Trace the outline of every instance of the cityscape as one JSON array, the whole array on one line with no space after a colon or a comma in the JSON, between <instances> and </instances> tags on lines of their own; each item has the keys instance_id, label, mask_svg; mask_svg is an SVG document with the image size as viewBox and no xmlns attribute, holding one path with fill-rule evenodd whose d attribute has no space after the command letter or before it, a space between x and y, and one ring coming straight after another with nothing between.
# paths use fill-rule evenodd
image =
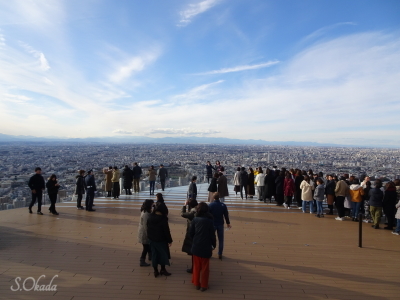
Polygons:
<instances>
[{"instance_id":1,"label":"cityscape","mask_svg":"<svg viewBox=\"0 0 400 300\"><path fill-rule=\"evenodd\" d=\"M393 180L400 177L400 149L369 148L294 146L251 145L183 144L112 144L90 143L86 144L70 143L6 143L0 144L0 209L4 210L29 206L31 194L27 182L34 172L35 167L41 166L45 180L52 174L56 174L61 185L58 202L74 201L75 178L79 169L87 170L93 169L96 179L97 197L104 197L104 176L101 171L111 165L122 169L126 164L130 167L137 161L144 171L140 183L141 191L148 191L149 185L147 170L152 164L157 170L162 163L168 170L167 188L188 185L192 176L197 176L199 183L207 182L205 165L208 160L213 166L218 159L224 167L229 183L232 184L233 175L238 166L272 168L273 166L306 170L311 170L328 174L342 174L346 173L358 177L369 175L371 179L380 178L384 181ZM156 182L156 189L161 189L160 182Z\"/></svg>"}]
</instances>

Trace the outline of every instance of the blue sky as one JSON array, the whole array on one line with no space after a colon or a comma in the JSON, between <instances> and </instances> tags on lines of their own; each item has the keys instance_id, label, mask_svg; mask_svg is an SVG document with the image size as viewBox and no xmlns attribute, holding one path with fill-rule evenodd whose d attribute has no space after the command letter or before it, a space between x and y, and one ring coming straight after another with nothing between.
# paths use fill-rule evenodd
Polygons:
<instances>
[{"instance_id":1,"label":"blue sky","mask_svg":"<svg viewBox=\"0 0 400 300\"><path fill-rule=\"evenodd\" d=\"M318 1L260 0L124 1L0 0L0 117L3 123L0 133L16 135L79 137L134 135L157 137L172 136L204 136L281 141L291 140L364 145L400 145L400 1Z\"/></svg>"}]
</instances>

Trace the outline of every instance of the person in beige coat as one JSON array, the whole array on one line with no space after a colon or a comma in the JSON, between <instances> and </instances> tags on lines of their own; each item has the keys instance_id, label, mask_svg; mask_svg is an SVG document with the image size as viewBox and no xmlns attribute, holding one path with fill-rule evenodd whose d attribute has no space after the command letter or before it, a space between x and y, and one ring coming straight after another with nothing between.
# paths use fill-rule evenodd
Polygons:
<instances>
[{"instance_id":1,"label":"person in beige coat","mask_svg":"<svg viewBox=\"0 0 400 300\"><path fill-rule=\"evenodd\" d=\"M302 181L300 185L302 202L302 209L303 213L306 213L307 205L308 203L310 207L310 214L312 214L314 210L313 207L313 198L314 182L309 179L311 178L307 175L304 175L304 180Z\"/></svg>"},{"instance_id":2,"label":"person in beige coat","mask_svg":"<svg viewBox=\"0 0 400 300\"><path fill-rule=\"evenodd\" d=\"M115 199L119 199L120 191L120 182L119 184L120 176L120 172L116 166L114 166L111 180L113 185L113 198Z\"/></svg>"},{"instance_id":3,"label":"person in beige coat","mask_svg":"<svg viewBox=\"0 0 400 300\"><path fill-rule=\"evenodd\" d=\"M112 180L112 175L113 171L112 170L112 166L109 166L108 171L107 168L105 168L103 170L103 174L105 174L105 178L104 179L105 185L104 189L107 193L107 197L111 197L112 183L111 178Z\"/></svg>"},{"instance_id":4,"label":"person in beige coat","mask_svg":"<svg viewBox=\"0 0 400 300\"><path fill-rule=\"evenodd\" d=\"M349 187L345 180L346 179L343 175L338 182L337 182L335 190L335 197L336 195L335 203L338 213L338 217L335 218L335 220L342 221L344 220L345 213L344 204L345 198L349 193Z\"/></svg>"}]
</instances>

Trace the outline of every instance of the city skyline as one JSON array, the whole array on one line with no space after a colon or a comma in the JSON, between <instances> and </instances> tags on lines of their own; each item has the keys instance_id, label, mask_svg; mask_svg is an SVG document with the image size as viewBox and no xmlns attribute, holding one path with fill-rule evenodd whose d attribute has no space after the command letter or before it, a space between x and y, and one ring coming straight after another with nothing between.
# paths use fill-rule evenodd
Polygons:
<instances>
[{"instance_id":1,"label":"city skyline","mask_svg":"<svg viewBox=\"0 0 400 300\"><path fill-rule=\"evenodd\" d=\"M0 133L41 137L75 138L120 136L171 137L219 137L244 140L299 141L359 146L400 146L399 94L400 68L400 5L398 1L351 1L322 2L318 1L228 1L220 0L151 2L131 1L101 1L89 2L67 1L17 1L0 1L0 117L5 125Z\"/></svg>"}]
</instances>

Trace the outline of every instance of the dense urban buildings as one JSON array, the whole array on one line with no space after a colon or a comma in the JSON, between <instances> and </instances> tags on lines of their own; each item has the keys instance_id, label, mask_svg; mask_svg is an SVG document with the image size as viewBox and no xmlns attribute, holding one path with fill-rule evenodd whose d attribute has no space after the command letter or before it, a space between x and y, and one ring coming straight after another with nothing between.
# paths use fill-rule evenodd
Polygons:
<instances>
[{"instance_id":1,"label":"dense urban buildings","mask_svg":"<svg viewBox=\"0 0 400 300\"><path fill-rule=\"evenodd\" d=\"M45 179L54 173L58 176L61 187L59 194L59 201L72 201L75 187L75 177L79 169L94 169L98 189L97 196L103 196L104 176L101 169L110 166L116 166L120 168L126 165L132 166L133 162L138 162L143 169L143 175L141 182L141 190L147 190L149 183L146 177L148 168L152 165L157 169L161 163L168 169L169 175L167 186L171 187L188 184L190 176L197 175L200 182L204 182L206 173L205 169L206 161L210 160L214 164L216 160L220 160L226 171L228 180L232 180L232 176L237 166L254 167L260 166L264 168L273 166L318 171L339 174L347 173L359 177L367 175L373 178L384 178L384 182L400 177L400 149L333 147L304 147L282 146L205 145L161 144L69 144L39 143L5 143L0 145L0 210L25 207L30 200L30 192L27 183L36 166L41 166ZM156 189L161 187L156 183Z\"/></svg>"}]
</instances>

